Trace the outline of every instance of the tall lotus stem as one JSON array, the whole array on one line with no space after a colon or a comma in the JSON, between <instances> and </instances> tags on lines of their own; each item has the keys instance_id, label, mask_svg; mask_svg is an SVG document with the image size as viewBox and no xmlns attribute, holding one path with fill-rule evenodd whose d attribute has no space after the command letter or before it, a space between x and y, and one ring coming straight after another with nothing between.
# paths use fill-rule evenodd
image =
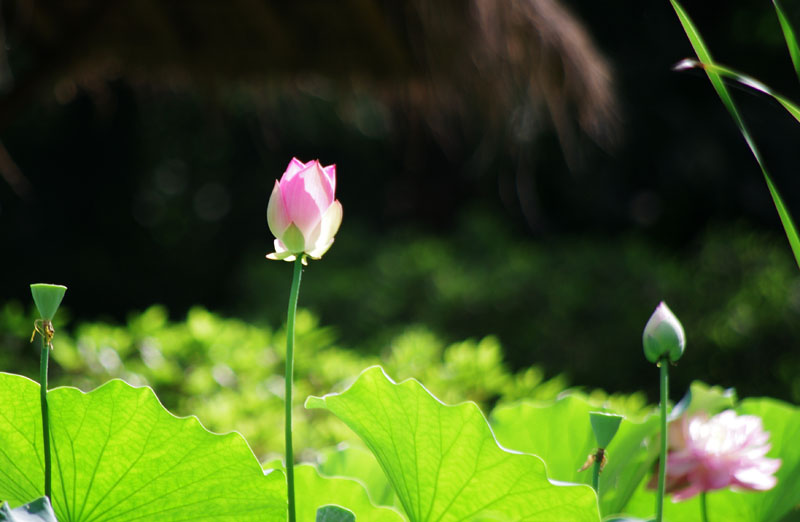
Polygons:
<instances>
[{"instance_id":1,"label":"tall lotus stem","mask_svg":"<svg viewBox=\"0 0 800 522\"><path fill-rule=\"evenodd\" d=\"M40 396L43 439L44 465L44 488L45 496L51 498L51 463L50 440L49 417L47 398L49 357L51 333L53 330L51 321L42 321L43 326L42 331L36 330L40 335L41 343L40 368Z\"/></svg>"},{"instance_id":2,"label":"tall lotus stem","mask_svg":"<svg viewBox=\"0 0 800 522\"><path fill-rule=\"evenodd\" d=\"M680 322L665 303L661 302L654 311L647 323L643 332L643 348L646 359L660 367L660 412L661 436L660 461L656 502L656 521L661 522L663 518L663 500L665 492L665 482L667 463L668 436L667 427L668 375L668 366L677 362L683 354L686 342L683 328Z\"/></svg>"},{"instance_id":3,"label":"tall lotus stem","mask_svg":"<svg viewBox=\"0 0 800 522\"><path fill-rule=\"evenodd\" d=\"M41 340L40 373L40 393L44 462L44 492L46 497L51 498L51 460L49 414L47 400L49 353L53 347L52 342L55 332L52 321L66 291L66 287L61 285L41 284L31 284L32 297L41 317L34 322L34 329L31 339L32 343L37 333Z\"/></svg>"},{"instance_id":4,"label":"tall lotus stem","mask_svg":"<svg viewBox=\"0 0 800 522\"><path fill-rule=\"evenodd\" d=\"M707 503L707 492L703 491L700 495L701 513L701 518L702 522L709 522L708 516Z\"/></svg>"},{"instance_id":5,"label":"tall lotus stem","mask_svg":"<svg viewBox=\"0 0 800 522\"><path fill-rule=\"evenodd\" d=\"M303 256L299 255L295 261L287 315L287 332L285 374L285 457L286 461L289 522L295 522L294 462L292 438L292 400L294 359L295 325L296 311L302 272Z\"/></svg>"},{"instance_id":6,"label":"tall lotus stem","mask_svg":"<svg viewBox=\"0 0 800 522\"><path fill-rule=\"evenodd\" d=\"M660 429L661 433L660 460L656 506L656 521L661 522L663 518L663 501L665 493L665 482L667 463L668 434L667 427L667 412L668 390L668 360L664 358L659 362L660 370Z\"/></svg>"}]
</instances>

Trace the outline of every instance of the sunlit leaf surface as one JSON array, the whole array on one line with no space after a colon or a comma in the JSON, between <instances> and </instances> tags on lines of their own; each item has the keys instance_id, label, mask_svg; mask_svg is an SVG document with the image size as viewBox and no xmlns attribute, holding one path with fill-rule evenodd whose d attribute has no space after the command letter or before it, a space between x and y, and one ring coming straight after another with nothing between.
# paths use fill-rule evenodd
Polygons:
<instances>
[{"instance_id":1,"label":"sunlit leaf surface","mask_svg":"<svg viewBox=\"0 0 800 522\"><path fill-rule=\"evenodd\" d=\"M491 421L499 442L506 447L535 454L541 457L546 463L548 476L556 480L591 484L592 469L578 471L588 455L596 451L596 442L590 425L589 412L598 410L581 395L574 394L553 402L521 402L501 407L493 412ZM615 437L606 449L607 462L601 474L599 483L601 514L619 513L648 472L658 453L657 444L647 444L658 429L658 417L653 415L640 422L623 420Z\"/></svg>"},{"instance_id":2,"label":"sunlit leaf surface","mask_svg":"<svg viewBox=\"0 0 800 522\"><path fill-rule=\"evenodd\" d=\"M386 473L411 521L515 520L536 521L570 520L579 521L599 520L596 497L590 487L581 485L557 486L548 481L543 462L538 457L506 450L498 445L487 422L475 404L469 402L451 407L440 402L414 379L397 384L388 378L379 366L365 371L348 390L320 398L309 397L306 407L327 409L336 415L358 434L375 455Z\"/></svg>"},{"instance_id":3,"label":"sunlit leaf surface","mask_svg":"<svg viewBox=\"0 0 800 522\"><path fill-rule=\"evenodd\" d=\"M361 446L349 444L345 447L331 448L321 452L322 460L319 465L319 469L322 474L329 476L339 476L355 478L364 485L373 501L378 505L393 506L400 506L399 502L393 489L382 469L372 453Z\"/></svg>"},{"instance_id":4,"label":"sunlit leaf surface","mask_svg":"<svg viewBox=\"0 0 800 522\"><path fill-rule=\"evenodd\" d=\"M329 505L341 506L352 512L356 519L372 522L402 522L405 518L395 510L388 508L375 506L371 501L364 487L354 480L345 478L336 478L322 477L313 466L308 465L295 466L295 481L297 504L297 521L304 521L319 520L319 508ZM327 518L323 520L340 520L333 518ZM325 516L334 516L333 513Z\"/></svg>"},{"instance_id":5,"label":"sunlit leaf surface","mask_svg":"<svg viewBox=\"0 0 800 522\"><path fill-rule=\"evenodd\" d=\"M115 379L87 394L73 388L58 388L48 392L53 456L52 496L53 508L60 522L85 522L147 520L191 520L274 521L285 520L285 479L279 471L265 476L257 460L242 437L235 433L220 435L210 433L194 418L177 418L166 411L149 388L135 388ZM0 497L17 506L43 495L43 477L41 425L38 384L22 376L0 373Z\"/></svg>"}]
</instances>

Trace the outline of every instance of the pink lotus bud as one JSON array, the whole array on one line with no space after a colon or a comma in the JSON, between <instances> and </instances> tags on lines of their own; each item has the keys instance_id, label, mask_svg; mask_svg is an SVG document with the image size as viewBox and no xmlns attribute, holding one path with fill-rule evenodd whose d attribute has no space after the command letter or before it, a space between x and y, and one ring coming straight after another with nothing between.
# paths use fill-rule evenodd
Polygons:
<instances>
[{"instance_id":1,"label":"pink lotus bud","mask_svg":"<svg viewBox=\"0 0 800 522\"><path fill-rule=\"evenodd\" d=\"M744 490L768 490L775 486L777 480L773 475L781 465L781 460L764 457L770 448L769 433L763 430L761 419L753 415L738 415L732 410L727 410L709 419L704 414L678 420L671 427L670 434L674 434L673 427L680 431L680 437L670 437L670 451L667 457L666 491L673 494L674 501L686 500L699 493L728 487Z\"/></svg>"},{"instance_id":2,"label":"pink lotus bud","mask_svg":"<svg viewBox=\"0 0 800 522\"><path fill-rule=\"evenodd\" d=\"M305 254L318 260L331 246L342 219L342 206L335 198L336 176L335 165L324 167L316 160L304 163L293 157L280 181L276 181L270 197L267 212L268 224L271 232L276 238L274 242L275 252L266 256L271 259L292 261L299 255Z\"/></svg>"}]
</instances>

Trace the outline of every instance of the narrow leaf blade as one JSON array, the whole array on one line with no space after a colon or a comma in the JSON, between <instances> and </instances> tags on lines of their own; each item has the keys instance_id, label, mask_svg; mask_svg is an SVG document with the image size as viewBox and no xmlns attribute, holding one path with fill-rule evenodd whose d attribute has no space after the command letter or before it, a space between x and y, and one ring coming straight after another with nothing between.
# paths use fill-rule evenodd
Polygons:
<instances>
[{"instance_id":1,"label":"narrow leaf blade","mask_svg":"<svg viewBox=\"0 0 800 522\"><path fill-rule=\"evenodd\" d=\"M796 262L800 268L800 236L784 202L773 182L769 174L759 151L720 75L707 67L705 71L717 93L739 129L760 167L794 255ZM670 0L687 36L701 63L705 65L714 65L711 55L696 28L687 14L677 0Z\"/></svg>"},{"instance_id":2,"label":"narrow leaf blade","mask_svg":"<svg viewBox=\"0 0 800 522\"><path fill-rule=\"evenodd\" d=\"M688 59L681 62L675 66L675 70L682 70L692 68L701 68L723 77L731 79L746 87L750 88L771 97L781 105L800 123L800 108L794 103L787 98L775 92L770 88L761 82L749 76L729 68L713 63L704 64L695 60Z\"/></svg>"},{"instance_id":3,"label":"narrow leaf blade","mask_svg":"<svg viewBox=\"0 0 800 522\"><path fill-rule=\"evenodd\" d=\"M794 31L785 13L778 0L773 0L773 2L790 55L796 74L800 81L800 51Z\"/></svg>"}]
</instances>

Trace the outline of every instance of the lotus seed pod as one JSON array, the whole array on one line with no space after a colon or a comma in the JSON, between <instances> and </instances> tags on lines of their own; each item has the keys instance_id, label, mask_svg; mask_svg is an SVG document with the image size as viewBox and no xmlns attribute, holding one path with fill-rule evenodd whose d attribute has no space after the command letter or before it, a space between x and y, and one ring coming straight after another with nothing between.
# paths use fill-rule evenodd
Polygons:
<instances>
[{"instance_id":1,"label":"lotus seed pod","mask_svg":"<svg viewBox=\"0 0 800 522\"><path fill-rule=\"evenodd\" d=\"M34 302L39 312L40 316L43 320L51 321L58 309L68 287L61 285L39 283L30 285Z\"/></svg>"}]
</instances>

